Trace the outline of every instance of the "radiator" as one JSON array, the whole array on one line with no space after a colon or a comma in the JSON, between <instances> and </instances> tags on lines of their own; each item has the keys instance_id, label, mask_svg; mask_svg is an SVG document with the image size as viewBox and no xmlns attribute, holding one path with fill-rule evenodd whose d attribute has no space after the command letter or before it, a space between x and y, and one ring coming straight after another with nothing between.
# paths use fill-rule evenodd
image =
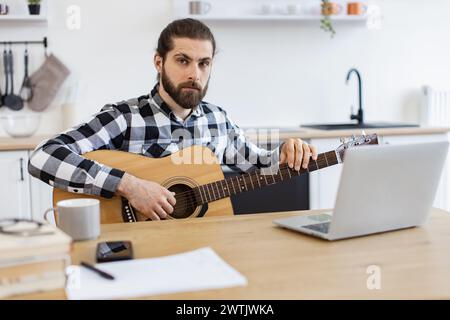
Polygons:
<instances>
[{"instance_id":1,"label":"radiator","mask_svg":"<svg viewBox=\"0 0 450 320\"><path fill-rule=\"evenodd\" d=\"M424 100L422 106L421 119L422 125L426 126L443 127L450 127L450 91L441 90L437 90L432 88L428 86L424 86Z\"/></svg>"},{"instance_id":2,"label":"radiator","mask_svg":"<svg viewBox=\"0 0 450 320\"><path fill-rule=\"evenodd\" d=\"M423 86L423 101L421 109L421 125L428 127L450 127L450 90L440 90L427 86ZM435 199L434 206L435 207L450 211L450 152L449 152L440 183Z\"/></svg>"}]
</instances>

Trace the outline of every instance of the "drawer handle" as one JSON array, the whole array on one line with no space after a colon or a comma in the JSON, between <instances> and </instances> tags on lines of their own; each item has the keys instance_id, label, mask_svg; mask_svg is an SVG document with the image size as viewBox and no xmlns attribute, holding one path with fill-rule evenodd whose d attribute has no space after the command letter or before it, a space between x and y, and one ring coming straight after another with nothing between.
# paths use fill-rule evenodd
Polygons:
<instances>
[{"instance_id":1,"label":"drawer handle","mask_svg":"<svg viewBox=\"0 0 450 320\"><path fill-rule=\"evenodd\" d=\"M20 171L21 181L25 181L24 180L23 165L24 159L22 158L20 158Z\"/></svg>"}]
</instances>

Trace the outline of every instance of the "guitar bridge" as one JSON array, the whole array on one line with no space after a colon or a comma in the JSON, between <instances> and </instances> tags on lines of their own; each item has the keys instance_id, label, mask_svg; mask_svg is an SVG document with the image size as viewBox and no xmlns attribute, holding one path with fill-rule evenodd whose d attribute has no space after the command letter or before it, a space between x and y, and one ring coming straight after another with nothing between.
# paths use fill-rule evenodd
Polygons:
<instances>
[{"instance_id":1,"label":"guitar bridge","mask_svg":"<svg viewBox=\"0 0 450 320\"><path fill-rule=\"evenodd\" d=\"M122 205L122 220L126 223L132 223L137 222L137 219L136 214L134 209L126 198L122 197L121 199Z\"/></svg>"}]
</instances>

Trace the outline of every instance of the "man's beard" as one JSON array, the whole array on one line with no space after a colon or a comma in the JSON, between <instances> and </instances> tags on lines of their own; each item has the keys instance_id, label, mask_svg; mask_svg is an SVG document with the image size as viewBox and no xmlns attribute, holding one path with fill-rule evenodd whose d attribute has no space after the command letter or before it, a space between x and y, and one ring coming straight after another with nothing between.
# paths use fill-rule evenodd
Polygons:
<instances>
[{"instance_id":1,"label":"man's beard","mask_svg":"<svg viewBox=\"0 0 450 320\"><path fill-rule=\"evenodd\" d=\"M208 82L202 91L202 86L194 81L183 82L176 87L173 83L169 78L165 72L164 66L161 73L161 80L163 87L170 97L180 106L185 109L193 109L198 106L206 94L207 92L209 81ZM198 90L183 90L183 88L193 88Z\"/></svg>"}]
</instances>

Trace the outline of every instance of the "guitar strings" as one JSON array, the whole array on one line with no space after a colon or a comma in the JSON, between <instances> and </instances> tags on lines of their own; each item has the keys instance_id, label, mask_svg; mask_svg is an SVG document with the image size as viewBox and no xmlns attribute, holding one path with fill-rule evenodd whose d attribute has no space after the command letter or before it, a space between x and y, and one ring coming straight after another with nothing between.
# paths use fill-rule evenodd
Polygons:
<instances>
[{"instance_id":1,"label":"guitar strings","mask_svg":"<svg viewBox=\"0 0 450 320\"><path fill-rule=\"evenodd\" d=\"M230 178L203 185L199 187L206 187L209 195L208 185L211 188L214 198L213 200L210 194L211 200L205 202L212 202L224 198L231 196L231 192L228 191L229 195L225 195L225 190L221 190L224 196L223 198L216 184L215 188L219 197L216 200L216 193L213 184L220 183L221 187L223 182L225 182L229 190L228 182L231 182L234 186L233 178ZM177 204L180 205L188 203L194 206L193 201L197 202L196 194L195 193L195 189L190 190L175 195L178 196ZM273 175L268 175L273 178L274 183L280 182L284 180L282 177L283 170L287 172L289 170L294 172L298 175L305 172L311 170L302 169L305 171L298 173L292 169L287 167L287 163L283 163L285 164L280 165L280 169L278 173ZM259 186L260 185L258 177L260 170L251 173L247 173L248 177L243 178L248 182L250 177L250 182L256 184L257 181ZM328 166L329 162L323 159L318 159L317 162L318 165L311 169L317 170ZM196 187L200 195L201 201L203 197L198 187ZM333 165L337 164L336 160L332 159L334 160L332 164ZM206 198L206 192L207 191L203 190ZM271 183L268 183L265 185L271 185ZM293 176L289 173L290 178ZM240 179L237 176L236 179ZM236 190L234 193L237 194ZM266 182L268 180L265 178ZM281 175L279 173L280 171ZM242 185L242 179L241 182Z\"/></svg>"},{"instance_id":2,"label":"guitar strings","mask_svg":"<svg viewBox=\"0 0 450 320\"><path fill-rule=\"evenodd\" d=\"M325 161L321 161L318 159L317 161L318 165L311 168L313 166L310 164L307 170L302 168L301 172L302 171L311 171L312 168L314 171L324 167L328 166L329 162ZM249 176L245 179L251 178L252 182L256 182L260 179L258 179L258 173L261 177L260 173L260 169L250 173L243 174ZM211 189L214 188L213 184L229 181L233 183L232 178L228 178L228 179L221 180L200 186L201 187L204 187L211 186ZM293 171L294 173L298 173L294 169L288 168L286 163L279 165L280 169L279 171L288 171L286 170ZM269 175L261 175L264 176L269 176L273 179L276 177L280 176L278 171L278 173L277 174ZM192 191L190 190L185 192L177 194L177 195L181 195L185 193ZM334 161L331 165L337 164L334 159ZM238 176L239 177L234 177L237 179L241 178ZM289 174L290 178L293 175ZM284 179L280 179L281 182ZM200 187L195 187L198 189Z\"/></svg>"},{"instance_id":3,"label":"guitar strings","mask_svg":"<svg viewBox=\"0 0 450 320\"><path fill-rule=\"evenodd\" d=\"M211 202L231 196L230 188L228 186L228 181L234 184L231 177L227 179L221 180L197 187L188 191L183 192L175 195L177 201L176 205L190 205L195 208L198 201L196 196L195 189L198 189L201 200L203 200L199 187L208 188L210 185L214 198L213 200L210 194L211 200L205 202ZM287 172L292 171L298 175L308 171L309 172L312 164L313 166L316 161L318 164L311 169L317 170L329 166L329 161L323 158L311 163L309 167L303 171L298 172L293 169L289 168L287 163L282 164L279 166L280 168L277 174L271 175L267 175L273 178L273 183L277 183L283 181L282 175L283 171ZM247 174L248 176L244 178L246 182L250 180L252 184L256 185L256 181L260 185L258 177L261 171L259 170ZM216 195L213 184L221 183L225 182L229 191L228 192L229 196L225 194L225 190L222 190L224 197L222 197L219 190L216 184L217 193L220 198L216 199ZM335 159L331 159L334 160L330 165L334 165L338 163ZM265 178L266 186L271 184L267 182L267 178ZM293 176L289 173L290 178ZM237 194L236 190L233 194ZM203 189L206 198L206 193ZM240 179L237 176L236 179ZM209 195L209 191L207 188L208 193ZM321 154L320 156L325 154ZM281 175L279 174L281 171Z\"/></svg>"}]
</instances>

